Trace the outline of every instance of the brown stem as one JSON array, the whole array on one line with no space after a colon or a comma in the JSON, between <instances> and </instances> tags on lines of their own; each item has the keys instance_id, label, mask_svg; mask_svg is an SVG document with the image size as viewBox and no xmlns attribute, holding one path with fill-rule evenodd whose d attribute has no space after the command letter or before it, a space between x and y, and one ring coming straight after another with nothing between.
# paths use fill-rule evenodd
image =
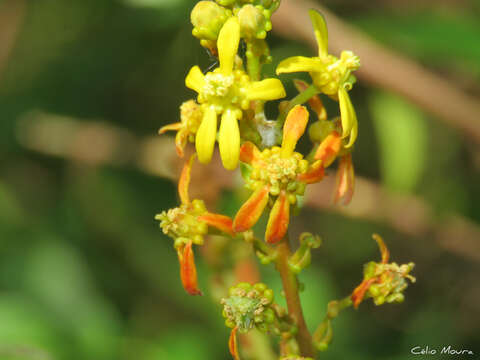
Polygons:
<instances>
[{"instance_id":1,"label":"brown stem","mask_svg":"<svg viewBox=\"0 0 480 360\"><path fill-rule=\"evenodd\" d=\"M298 329L296 337L302 356L314 357L314 350L311 336L306 325L299 296L298 281L296 276L290 270L287 263L291 253L289 242L286 236L277 247L278 255L276 263L276 267L279 272L281 277L289 314L295 321Z\"/></svg>"}]
</instances>

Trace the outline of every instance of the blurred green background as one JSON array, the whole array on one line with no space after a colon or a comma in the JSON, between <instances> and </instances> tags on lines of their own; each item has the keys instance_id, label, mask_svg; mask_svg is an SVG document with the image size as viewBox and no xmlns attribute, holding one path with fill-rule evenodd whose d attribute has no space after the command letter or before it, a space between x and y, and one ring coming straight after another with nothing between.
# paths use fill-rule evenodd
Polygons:
<instances>
[{"instance_id":1,"label":"blurred green background","mask_svg":"<svg viewBox=\"0 0 480 360\"><path fill-rule=\"evenodd\" d=\"M229 359L227 347L228 331L223 325L220 309L207 297L187 297L180 285L177 260L171 240L162 234L153 215L177 204L175 183L143 170L160 166L155 157L144 160L149 164L136 167L140 139L154 137L160 126L177 120L179 104L194 95L183 86L185 73L195 63L207 68L213 61L192 36L189 14L195 0L4 0L0 2L0 359L137 360ZM409 220L408 207L388 221L341 215L337 212L307 208L291 229L295 234L306 228L323 236L324 246L315 253L312 266L300 276L307 289L302 293L308 325L312 328L323 318L327 301L347 295L360 280L362 264L380 256L370 236L374 231L383 235L396 262L416 262L417 283L408 288L404 304L376 307L367 300L358 311L345 311L334 324L335 340L323 358L358 360L428 358L409 354L413 346L440 348L446 345L475 351L480 357L480 257L478 251L480 220L480 150L463 135L393 93L358 82L351 93L360 120L360 134L354 156L357 174L378 183L399 199L414 197L429 213L425 228L401 232L394 224ZM350 23L364 30L379 42L418 61L465 92L480 99L480 0L398 1L329 0L321 2ZM309 55L313 52L301 43L270 36L275 61L297 54ZM241 196L226 192L220 204L232 213L240 206ZM274 288L280 301L280 284L271 268L264 268L264 280ZM201 287L206 290L209 270L198 256ZM87 127L78 143L69 144L71 133ZM441 233L448 221L456 221L458 232ZM286 85L291 96L294 88Z\"/></svg>"}]
</instances>

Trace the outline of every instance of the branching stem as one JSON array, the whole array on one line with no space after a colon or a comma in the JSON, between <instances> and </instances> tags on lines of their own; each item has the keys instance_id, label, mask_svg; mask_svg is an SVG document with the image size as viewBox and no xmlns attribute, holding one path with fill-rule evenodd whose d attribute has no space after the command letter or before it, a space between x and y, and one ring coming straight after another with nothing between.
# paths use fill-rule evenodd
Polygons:
<instances>
[{"instance_id":1,"label":"branching stem","mask_svg":"<svg viewBox=\"0 0 480 360\"><path fill-rule=\"evenodd\" d=\"M306 325L300 300L298 282L296 275L289 269L288 260L291 254L290 247L287 236L277 245L278 256L276 260L276 267L281 277L289 315L295 320L298 330L296 337L302 356L313 357L315 353L311 336Z\"/></svg>"}]
</instances>

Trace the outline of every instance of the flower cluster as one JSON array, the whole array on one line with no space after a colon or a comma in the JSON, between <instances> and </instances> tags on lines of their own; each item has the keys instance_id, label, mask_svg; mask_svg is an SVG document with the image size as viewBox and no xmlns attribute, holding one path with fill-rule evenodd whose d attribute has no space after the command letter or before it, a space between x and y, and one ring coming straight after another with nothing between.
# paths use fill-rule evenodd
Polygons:
<instances>
[{"instance_id":1,"label":"flower cluster","mask_svg":"<svg viewBox=\"0 0 480 360\"><path fill-rule=\"evenodd\" d=\"M364 278L361 284L355 288L351 296L354 307L357 308L363 299L371 297L376 305L381 305L386 302L388 303L401 302L404 300L403 292L408 286L407 278L413 283L417 280L409 274L414 267L413 263L399 265L394 262L389 264L389 252L381 237L375 234L374 237L380 249L382 259L380 263L372 262L365 264L364 269Z\"/></svg>"},{"instance_id":2,"label":"flower cluster","mask_svg":"<svg viewBox=\"0 0 480 360\"><path fill-rule=\"evenodd\" d=\"M204 236L208 234L208 225L228 234L232 234L232 220L226 216L208 212L203 201L198 199L191 201L188 191L194 157L193 155L183 168L178 185L178 190L181 201L180 206L158 214L155 218L160 221L160 227L165 234L174 239L174 246L177 251L180 264L180 272L182 283L186 291L191 295L200 295L202 294L198 287L197 274L194 259L192 244L203 245L204 241Z\"/></svg>"}]
</instances>

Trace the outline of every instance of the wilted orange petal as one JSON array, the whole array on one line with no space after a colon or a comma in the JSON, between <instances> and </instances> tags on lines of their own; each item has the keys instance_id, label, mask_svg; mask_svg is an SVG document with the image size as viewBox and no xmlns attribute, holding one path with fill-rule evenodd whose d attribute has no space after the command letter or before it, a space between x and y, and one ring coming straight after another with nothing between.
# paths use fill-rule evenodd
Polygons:
<instances>
[{"instance_id":1,"label":"wilted orange petal","mask_svg":"<svg viewBox=\"0 0 480 360\"><path fill-rule=\"evenodd\" d=\"M377 243L379 247L381 254L381 262L382 264L386 264L388 263L390 254L388 249L382 238L382 237L377 234L373 234L372 236L373 238Z\"/></svg>"},{"instance_id":2,"label":"wilted orange petal","mask_svg":"<svg viewBox=\"0 0 480 360\"><path fill-rule=\"evenodd\" d=\"M372 278L362 282L360 285L355 288L351 296L351 299L353 303L353 305L355 309L359 306L363 299L365 295L365 294L369 288L376 280L376 278Z\"/></svg>"},{"instance_id":3,"label":"wilted orange petal","mask_svg":"<svg viewBox=\"0 0 480 360\"><path fill-rule=\"evenodd\" d=\"M287 231L289 223L289 214L290 204L286 195L286 191L282 191L275 202L270 213L268 221L267 226L265 237L267 243L276 243L282 239L285 235Z\"/></svg>"},{"instance_id":4,"label":"wilted orange petal","mask_svg":"<svg viewBox=\"0 0 480 360\"><path fill-rule=\"evenodd\" d=\"M287 116L283 129L283 133L282 148L281 156L285 158L291 156L295 148L297 142L304 133L308 122L309 114L306 108L302 106L298 105L291 109Z\"/></svg>"},{"instance_id":5,"label":"wilted orange petal","mask_svg":"<svg viewBox=\"0 0 480 360\"><path fill-rule=\"evenodd\" d=\"M313 111L317 114L319 120L326 120L327 118L327 113L322 101L318 95L315 95L309 99L308 102ZM301 80L295 79L293 82L298 91L301 92L305 91L309 86L309 84Z\"/></svg>"},{"instance_id":6,"label":"wilted orange petal","mask_svg":"<svg viewBox=\"0 0 480 360\"><path fill-rule=\"evenodd\" d=\"M176 136L175 139L176 151L179 157L183 158L184 156L184 152L183 150L186 145L188 136L187 132L180 130L182 131L178 131Z\"/></svg>"},{"instance_id":7,"label":"wilted orange petal","mask_svg":"<svg viewBox=\"0 0 480 360\"><path fill-rule=\"evenodd\" d=\"M257 189L243 205L236 214L233 225L233 230L236 232L240 232L245 231L249 229L256 224L262 213L264 209L267 204L269 197L269 186L265 186Z\"/></svg>"},{"instance_id":8,"label":"wilted orange petal","mask_svg":"<svg viewBox=\"0 0 480 360\"><path fill-rule=\"evenodd\" d=\"M327 167L334 161L340 150L341 146L341 137L338 132L334 131L325 138L319 146L315 154L315 160L322 160L323 166Z\"/></svg>"},{"instance_id":9,"label":"wilted orange petal","mask_svg":"<svg viewBox=\"0 0 480 360\"><path fill-rule=\"evenodd\" d=\"M240 161L251 164L253 162L260 158L260 152L258 148L252 143L247 141L243 144L242 145L240 149Z\"/></svg>"},{"instance_id":10,"label":"wilted orange petal","mask_svg":"<svg viewBox=\"0 0 480 360\"><path fill-rule=\"evenodd\" d=\"M354 170L352 161L351 154L343 156L340 160L339 167L337 171L337 175L335 195L334 202L337 203L343 198L343 204L346 205L350 202L353 196L354 190Z\"/></svg>"},{"instance_id":11,"label":"wilted orange petal","mask_svg":"<svg viewBox=\"0 0 480 360\"><path fill-rule=\"evenodd\" d=\"M193 163L193 162L195 155L192 155L189 160L185 164L182 170L178 185L178 190L180 198L182 204L189 204L190 202L188 190L191 176L190 176Z\"/></svg>"},{"instance_id":12,"label":"wilted orange petal","mask_svg":"<svg viewBox=\"0 0 480 360\"><path fill-rule=\"evenodd\" d=\"M206 212L208 213L202 215L198 217L198 220L206 223L210 226L212 226L223 232L233 235L234 234L233 229L233 222L231 218L227 216L219 214L210 213Z\"/></svg>"},{"instance_id":13,"label":"wilted orange petal","mask_svg":"<svg viewBox=\"0 0 480 360\"><path fill-rule=\"evenodd\" d=\"M325 175L325 171L321 160L319 160L312 164L311 169L306 173L298 175L298 180L303 182L307 184L310 184L318 182L323 179L324 175Z\"/></svg>"},{"instance_id":14,"label":"wilted orange petal","mask_svg":"<svg viewBox=\"0 0 480 360\"><path fill-rule=\"evenodd\" d=\"M236 337L237 327L234 327L231 332L229 339L229 349L232 356L234 360L240 360L238 350L237 338Z\"/></svg>"},{"instance_id":15,"label":"wilted orange petal","mask_svg":"<svg viewBox=\"0 0 480 360\"><path fill-rule=\"evenodd\" d=\"M179 249L178 254L180 265L180 270L181 280L184 288L188 294L193 295L203 295L201 291L198 288L197 272L194 259L194 255L192 247L192 241L189 241L183 248L183 252Z\"/></svg>"},{"instance_id":16,"label":"wilted orange petal","mask_svg":"<svg viewBox=\"0 0 480 360\"><path fill-rule=\"evenodd\" d=\"M167 131L177 131L182 128L182 124L181 122L177 122L177 123L170 124L162 127L161 129L160 127L159 133L160 135L165 133Z\"/></svg>"}]
</instances>

